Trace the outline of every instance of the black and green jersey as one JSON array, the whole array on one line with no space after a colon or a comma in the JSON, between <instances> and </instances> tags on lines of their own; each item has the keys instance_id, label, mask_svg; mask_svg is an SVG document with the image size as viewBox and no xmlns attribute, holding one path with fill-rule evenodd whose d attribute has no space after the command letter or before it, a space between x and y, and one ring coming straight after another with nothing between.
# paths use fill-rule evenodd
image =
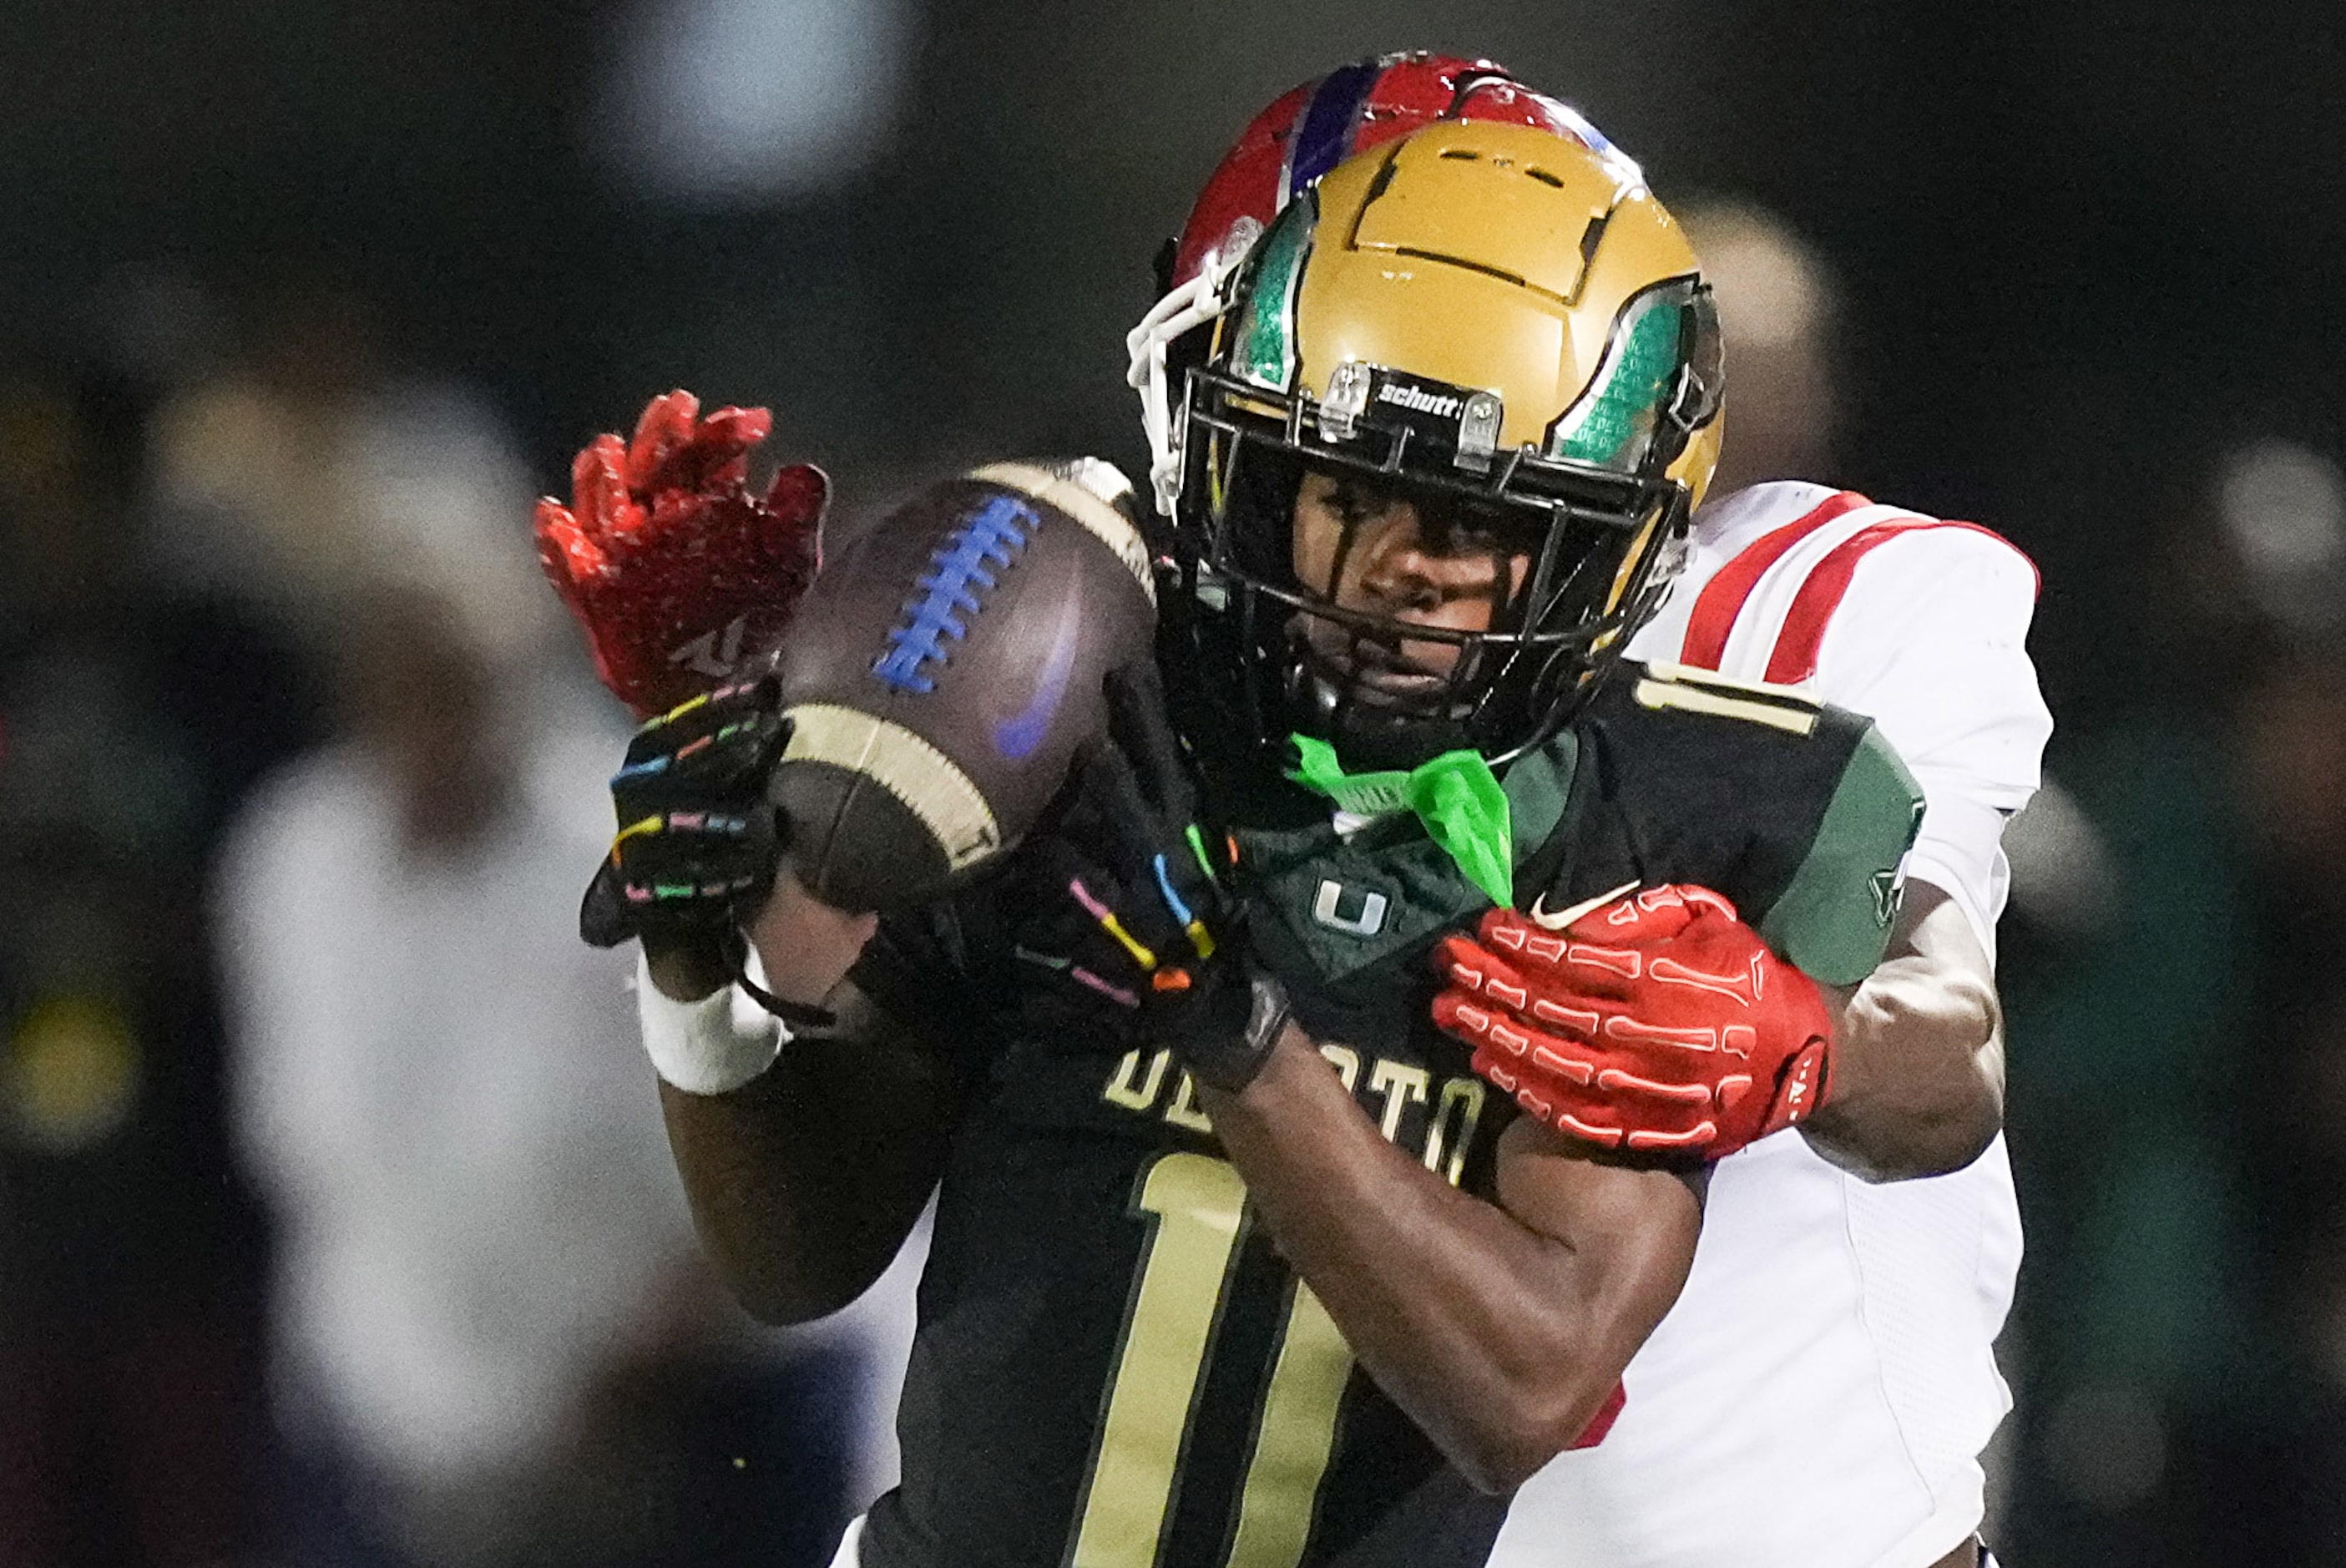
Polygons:
<instances>
[{"instance_id":1,"label":"black and green jersey","mask_svg":"<svg viewBox=\"0 0 2346 1568\"><path fill-rule=\"evenodd\" d=\"M984 888L885 926L857 978L886 1009L963 1042L971 1100L944 1179L899 1425L904 1481L873 1507L861 1549L865 1568L1296 1568L1300 1564L1481 1563L1504 1504L1475 1496L1352 1359L1337 1327L1273 1250L1185 1074L1168 1054L1075 1037L1031 1038L1014 1027L1006 894ZM1510 767L1504 779L1518 859L1515 899L1561 908L1629 883L1699 882L1725 894L1788 956L1821 981L1853 983L1877 962L1895 909L1895 871L1920 818L1920 792L1867 721L1778 692L1668 668L1625 666L1570 730ZM1424 955L1437 935L1474 921L1489 902L1409 819L1382 820L1343 839L1321 810L1238 834L1259 947L1287 984L1300 1020L1382 1134L1451 1182L1488 1196L1495 1139L1515 1108L1469 1071L1467 1051L1427 1021L1436 982Z\"/></svg>"}]
</instances>

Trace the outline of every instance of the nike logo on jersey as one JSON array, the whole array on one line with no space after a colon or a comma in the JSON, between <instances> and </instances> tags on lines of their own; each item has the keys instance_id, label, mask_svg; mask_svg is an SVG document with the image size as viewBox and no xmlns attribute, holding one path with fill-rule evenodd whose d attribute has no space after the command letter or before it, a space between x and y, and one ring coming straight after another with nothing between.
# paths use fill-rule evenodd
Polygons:
<instances>
[{"instance_id":1,"label":"nike logo on jersey","mask_svg":"<svg viewBox=\"0 0 2346 1568\"><path fill-rule=\"evenodd\" d=\"M1639 884L1633 879L1607 891L1573 905L1562 911L1548 911L1545 905L1545 893L1538 896L1526 914L1534 923L1547 931L1562 931L1596 910L1624 897L1637 889Z\"/></svg>"}]
</instances>

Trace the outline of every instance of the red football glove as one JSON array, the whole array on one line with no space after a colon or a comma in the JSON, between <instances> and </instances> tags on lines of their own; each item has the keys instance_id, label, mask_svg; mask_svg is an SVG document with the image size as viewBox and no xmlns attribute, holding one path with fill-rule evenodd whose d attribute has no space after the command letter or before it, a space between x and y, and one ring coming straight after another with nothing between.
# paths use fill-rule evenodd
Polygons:
<instances>
[{"instance_id":1,"label":"red football glove","mask_svg":"<svg viewBox=\"0 0 2346 1568\"><path fill-rule=\"evenodd\" d=\"M1600 907L1557 932L1512 910L1493 911L1481 922L1479 942L1457 933L1439 943L1434 960L1451 984L1433 1004L1436 1024L1475 1049L1473 1068L1540 1119L1572 1135L1605 1145L1719 1158L1810 1115L1824 1099L1831 1040L1831 1023L1817 984L1771 952L1727 900L1705 888L1650 888Z\"/></svg>"},{"instance_id":2,"label":"red football glove","mask_svg":"<svg viewBox=\"0 0 2346 1568\"><path fill-rule=\"evenodd\" d=\"M700 420L697 398L679 389L649 402L629 443L604 433L581 451L573 463L574 509L545 497L536 505L535 522L540 563L586 635L601 682L640 717L648 717L712 687L748 657L771 650L819 565L821 524L830 485L821 471L806 463L783 467L762 497L749 492L747 455L770 431L768 410L725 407Z\"/></svg>"}]
</instances>

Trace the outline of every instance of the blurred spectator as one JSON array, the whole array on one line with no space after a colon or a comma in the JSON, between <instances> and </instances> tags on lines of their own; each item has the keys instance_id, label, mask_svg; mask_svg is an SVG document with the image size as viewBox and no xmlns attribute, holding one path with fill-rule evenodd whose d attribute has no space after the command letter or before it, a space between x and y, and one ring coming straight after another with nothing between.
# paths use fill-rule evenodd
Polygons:
<instances>
[{"instance_id":1,"label":"blurred spectator","mask_svg":"<svg viewBox=\"0 0 2346 1568\"><path fill-rule=\"evenodd\" d=\"M0 1563L9 1568L203 1564L227 1560L250 1540L258 1407L251 1399L257 1230L231 1177L219 1115L219 1044L199 890L211 837L246 783L301 738L307 722L300 666L269 638L141 571L135 409L107 444L80 390L61 381L11 379L0 384Z\"/></svg>"},{"instance_id":2,"label":"blurred spectator","mask_svg":"<svg viewBox=\"0 0 2346 1568\"><path fill-rule=\"evenodd\" d=\"M624 737L570 649L529 549L525 475L497 423L466 391L392 371L362 302L329 290L298 294L243 368L171 401L158 421L155 492L168 539L155 557L269 615L330 658L338 677L340 737L265 784L238 820L213 886L232 1022L231 1112L244 1158L274 1218L270 1387L281 1434L277 1508L289 1562L466 1568L523 1563L615 1568L826 1563L856 1485L885 1485L868 1459L866 1335L754 1336L701 1264L666 1148L653 1077L635 1040L631 953L592 951L576 937L576 900L612 830L603 782Z\"/></svg>"},{"instance_id":3,"label":"blurred spectator","mask_svg":"<svg viewBox=\"0 0 2346 1568\"><path fill-rule=\"evenodd\" d=\"M550 600L517 553L498 556L485 542L513 538L533 496L529 473L492 411L464 384L420 375L390 361L373 307L362 294L337 282L284 288L266 300L250 351L222 374L174 395L155 415L150 502L160 522L152 546L163 575L252 605L331 648L348 590L362 584L417 581L451 596L492 655L506 658L541 643L554 624ZM472 569L484 547L492 550L491 570Z\"/></svg>"},{"instance_id":4,"label":"blurred spectator","mask_svg":"<svg viewBox=\"0 0 2346 1568\"><path fill-rule=\"evenodd\" d=\"M2257 859L2259 935L2252 1006L2259 1037L2247 1076L2250 1124L2268 1135L2246 1142L2259 1203L2259 1281L2281 1336L2290 1378L2270 1421L2290 1505L2290 1560L2318 1565L2346 1563L2346 477L2334 459L2298 442L2266 436L2237 444L2216 466L2214 509L2229 548L2232 620L2257 649L2232 720L2249 846Z\"/></svg>"},{"instance_id":5,"label":"blurred spectator","mask_svg":"<svg viewBox=\"0 0 2346 1568\"><path fill-rule=\"evenodd\" d=\"M221 864L217 889L235 1027L234 1111L241 1145L281 1227L273 1293L277 1390L294 1451L329 1474L303 1477L311 1549L330 1561L375 1529L418 1561L496 1561L512 1550L578 1431L598 1377L629 1354L651 1351L692 1244L624 992L627 956L585 948L574 929L577 885L609 835L598 779L610 748L605 733L553 733L501 707L498 669L446 601L400 589L380 596L352 623L344 667L349 737L277 778L250 805ZM340 1486L347 1512L312 1507Z\"/></svg>"},{"instance_id":6,"label":"blurred spectator","mask_svg":"<svg viewBox=\"0 0 2346 1568\"><path fill-rule=\"evenodd\" d=\"M1715 290L1731 389L1730 413L1711 493L1718 496L1764 480L1794 479L1841 484L1835 448L1846 397L1846 363L1838 351L1839 310L1836 283L1823 257L1780 217L1759 206L1722 201L1699 201L1675 209Z\"/></svg>"},{"instance_id":7,"label":"blurred spectator","mask_svg":"<svg viewBox=\"0 0 2346 1568\"><path fill-rule=\"evenodd\" d=\"M2011 1115L2031 1244L2016 1319L2030 1394L2011 1553L2021 1564L2241 1561L2346 1563L2346 1446L2334 1436L2346 1406L2339 1325L2346 1322L2346 1250L2336 1218L2346 1197L2346 1095L2337 1064L2346 1006L2346 816L2336 784L2346 760L2346 668L2338 658L2346 510L2336 464L2299 443L2262 435L2225 451L2147 547L2109 555L2093 606L2096 639L2125 651L2125 687L2055 742L2069 795L2042 824L2025 816L2010 834L2016 888L2035 878L2006 971L2012 1054Z\"/></svg>"},{"instance_id":8,"label":"blurred spectator","mask_svg":"<svg viewBox=\"0 0 2346 1568\"><path fill-rule=\"evenodd\" d=\"M2148 693L2131 713L2060 741L2061 777L2084 830L2065 835L2057 820L2020 836L2022 851L2082 860L2091 870L2066 896L2020 908L2003 968L2010 1049L2008 1125L2029 1240L2014 1318L2020 1477L1999 1549L2018 1563L2077 1565L2204 1561L2192 1551L2230 1539L2258 1561L2227 1514L2229 1487L2273 1360L2256 1313L2241 1146L2243 1084L2257 1044L2248 996L2256 939L2252 881L2221 734L2188 708ZM2027 865L2029 880L2045 883L2046 867Z\"/></svg>"}]
</instances>

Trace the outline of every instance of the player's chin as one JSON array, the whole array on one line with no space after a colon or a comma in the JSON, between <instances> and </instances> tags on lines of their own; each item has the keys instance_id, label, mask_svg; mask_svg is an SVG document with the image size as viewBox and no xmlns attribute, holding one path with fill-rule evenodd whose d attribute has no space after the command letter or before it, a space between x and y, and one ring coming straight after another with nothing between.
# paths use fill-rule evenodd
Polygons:
<instances>
[{"instance_id":1,"label":"player's chin","mask_svg":"<svg viewBox=\"0 0 2346 1568\"><path fill-rule=\"evenodd\" d=\"M1452 644L1413 639L1392 645L1371 643L1350 636L1338 627L1331 638L1317 626L1307 638L1306 663L1311 677L1327 689L1344 693L1352 703L1364 708L1419 715L1443 706L1451 695L1461 649Z\"/></svg>"}]
</instances>

